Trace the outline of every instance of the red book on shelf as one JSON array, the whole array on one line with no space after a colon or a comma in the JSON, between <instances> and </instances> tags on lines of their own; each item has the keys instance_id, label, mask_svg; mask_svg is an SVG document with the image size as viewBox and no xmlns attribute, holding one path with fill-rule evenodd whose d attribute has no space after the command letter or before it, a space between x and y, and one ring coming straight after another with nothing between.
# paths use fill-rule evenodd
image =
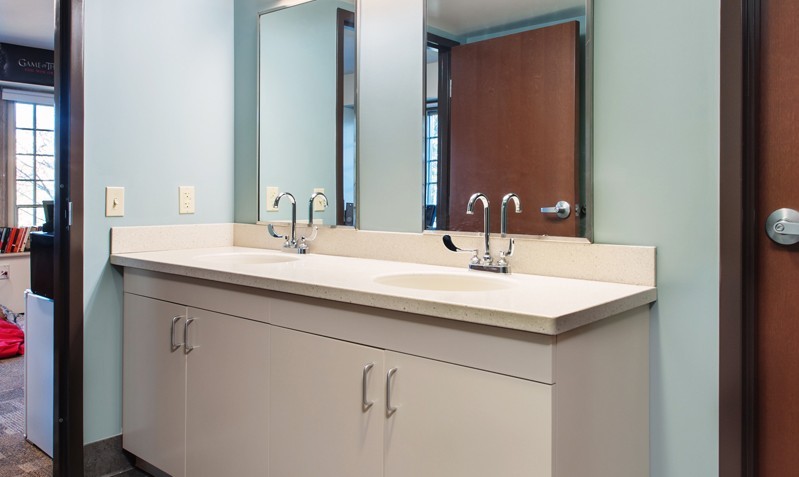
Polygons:
<instances>
[{"instance_id":1,"label":"red book on shelf","mask_svg":"<svg viewBox=\"0 0 799 477\"><path fill-rule=\"evenodd\" d=\"M16 242L14 252L20 253L24 251L25 240L29 232L30 227L23 227L18 234Z\"/></svg>"},{"instance_id":2,"label":"red book on shelf","mask_svg":"<svg viewBox=\"0 0 799 477\"><path fill-rule=\"evenodd\" d=\"M4 253L9 253L13 252L14 241L15 241L19 228L12 228L7 244L4 250Z\"/></svg>"}]
</instances>

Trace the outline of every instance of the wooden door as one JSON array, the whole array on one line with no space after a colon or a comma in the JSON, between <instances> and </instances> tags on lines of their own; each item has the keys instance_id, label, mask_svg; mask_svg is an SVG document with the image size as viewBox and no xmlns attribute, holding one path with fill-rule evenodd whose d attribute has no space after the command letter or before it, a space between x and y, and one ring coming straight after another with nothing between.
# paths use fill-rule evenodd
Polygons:
<instances>
[{"instance_id":1,"label":"wooden door","mask_svg":"<svg viewBox=\"0 0 799 477\"><path fill-rule=\"evenodd\" d=\"M273 326L271 342L270 373L270 427L269 475L277 477L337 476L358 477L382 476L383 449L384 395L383 350L367 347ZM366 375L366 400L373 403L370 407L363 406L363 393L364 367L373 364Z\"/></svg>"},{"instance_id":2,"label":"wooden door","mask_svg":"<svg viewBox=\"0 0 799 477\"><path fill-rule=\"evenodd\" d=\"M483 231L482 214L465 215L468 199L475 192L485 192L496 212L492 216L491 230L497 232L500 227L498 208L504 195L512 191L519 195L524 210L522 214L509 214L509 233L573 236L579 234L579 222L573 213L565 220L539 212L542 207L551 207L561 200L569 202L573 208L579 200L578 178L579 166L578 22L571 22L453 47L451 51L451 90L449 192L449 230Z\"/></svg>"},{"instance_id":3,"label":"wooden door","mask_svg":"<svg viewBox=\"0 0 799 477\"><path fill-rule=\"evenodd\" d=\"M189 326L189 345L197 347L188 353L186 396L186 475L191 477L244 476L266 476L268 451L268 399L269 325L240 318L189 308L189 318L193 320Z\"/></svg>"},{"instance_id":4,"label":"wooden door","mask_svg":"<svg viewBox=\"0 0 799 477\"><path fill-rule=\"evenodd\" d=\"M398 409L387 419L385 435L385 477L436 477L447 476L470 477L500 476L507 477L552 477L552 435L553 431L552 386L393 352L386 352L386 369L398 369L392 378L391 404Z\"/></svg>"},{"instance_id":5,"label":"wooden door","mask_svg":"<svg viewBox=\"0 0 799 477\"><path fill-rule=\"evenodd\" d=\"M782 477L799 474L799 327L799 245L779 245L768 238L760 229L757 242L756 329L757 468L759 477ZM757 223L760 228L775 209L788 208L799 210L799 91L799 53L796 48L799 38L799 3L794 0L761 0L761 23L760 114L758 124Z\"/></svg>"},{"instance_id":6,"label":"wooden door","mask_svg":"<svg viewBox=\"0 0 799 477\"><path fill-rule=\"evenodd\" d=\"M123 380L123 448L174 477L185 476L185 399L186 359L182 347L173 350L170 329L173 317L181 317L175 325L177 343L181 342L186 310L183 306L126 293L124 297Z\"/></svg>"}]
</instances>

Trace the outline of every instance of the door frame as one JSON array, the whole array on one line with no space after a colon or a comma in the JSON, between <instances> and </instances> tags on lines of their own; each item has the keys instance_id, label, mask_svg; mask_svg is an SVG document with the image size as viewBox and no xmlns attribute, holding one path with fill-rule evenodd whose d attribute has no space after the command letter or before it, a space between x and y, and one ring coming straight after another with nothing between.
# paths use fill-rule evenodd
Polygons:
<instances>
[{"instance_id":1,"label":"door frame","mask_svg":"<svg viewBox=\"0 0 799 477\"><path fill-rule=\"evenodd\" d=\"M55 199L53 271L54 283L54 440L53 477L82 476L84 471L83 452L83 224L84 83L83 72L83 0L55 0L55 100L57 117L55 178L58 188Z\"/></svg>"},{"instance_id":2,"label":"door frame","mask_svg":"<svg viewBox=\"0 0 799 477\"><path fill-rule=\"evenodd\" d=\"M719 289L719 474L728 477L754 477L757 463L755 324L756 320L756 248L758 235L762 229L756 222L757 130L759 91L760 24L760 0L720 0L720 124Z\"/></svg>"}]
</instances>

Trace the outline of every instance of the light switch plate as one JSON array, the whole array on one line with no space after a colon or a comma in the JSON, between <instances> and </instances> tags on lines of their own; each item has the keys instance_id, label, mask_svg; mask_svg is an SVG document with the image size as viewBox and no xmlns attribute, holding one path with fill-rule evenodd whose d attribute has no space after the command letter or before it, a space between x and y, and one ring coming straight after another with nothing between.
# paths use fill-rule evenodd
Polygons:
<instances>
[{"instance_id":1,"label":"light switch plate","mask_svg":"<svg viewBox=\"0 0 799 477\"><path fill-rule=\"evenodd\" d=\"M314 200L313 209L316 212L321 212L325 210L324 199L320 197L318 197ZM325 189L323 188L314 188L313 193L319 192L324 193Z\"/></svg>"},{"instance_id":2,"label":"light switch plate","mask_svg":"<svg viewBox=\"0 0 799 477\"><path fill-rule=\"evenodd\" d=\"M195 214L195 190L194 186L179 186L179 214Z\"/></svg>"},{"instance_id":3,"label":"light switch plate","mask_svg":"<svg viewBox=\"0 0 799 477\"><path fill-rule=\"evenodd\" d=\"M119 217L124 216L124 187L106 187L106 211L105 215L108 217Z\"/></svg>"},{"instance_id":4,"label":"light switch plate","mask_svg":"<svg viewBox=\"0 0 799 477\"><path fill-rule=\"evenodd\" d=\"M279 194L279 187L275 186L268 186L266 189L266 212L277 212L279 208L274 206L274 202L276 198Z\"/></svg>"}]
</instances>

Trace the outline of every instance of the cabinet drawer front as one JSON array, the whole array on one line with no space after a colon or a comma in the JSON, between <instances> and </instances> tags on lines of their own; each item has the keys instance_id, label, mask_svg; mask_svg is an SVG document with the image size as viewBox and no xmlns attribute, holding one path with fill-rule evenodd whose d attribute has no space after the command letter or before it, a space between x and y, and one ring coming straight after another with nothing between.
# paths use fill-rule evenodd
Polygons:
<instances>
[{"instance_id":1,"label":"cabinet drawer front","mask_svg":"<svg viewBox=\"0 0 799 477\"><path fill-rule=\"evenodd\" d=\"M276 298L270 300L269 321L276 325L389 350L426 357L447 362L550 384L553 383L553 367L554 337L445 319L315 299L292 296L292 300Z\"/></svg>"},{"instance_id":2,"label":"cabinet drawer front","mask_svg":"<svg viewBox=\"0 0 799 477\"><path fill-rule=\"evenodd\" d=\"M390 402L397 409L386 421L385 477L436 477L447 476L470 477L500 476L505 477L548 477L552 476L552 386L396 353L386 354L386 369L397 369L392 376Z\"/></svg>"}]
</instances>

